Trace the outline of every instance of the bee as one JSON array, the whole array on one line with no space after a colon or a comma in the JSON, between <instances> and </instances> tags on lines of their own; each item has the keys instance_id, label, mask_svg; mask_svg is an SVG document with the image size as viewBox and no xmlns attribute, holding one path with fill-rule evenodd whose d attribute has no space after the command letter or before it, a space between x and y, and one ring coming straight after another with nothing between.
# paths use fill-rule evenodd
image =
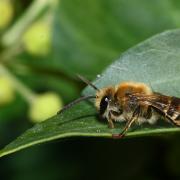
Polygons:
<instances>
[{"instance_id":1,"label":"bee","mask_svg":"<svg viewBox=\"0 0 180 180\"><path fill-rule=\"evenodd\" d=\"M64 107L60 112L61 112L80 102L88 99L95 98L95 105L99 113L102 118L107 120L110 129L115 127L114 122L124 122L126 123L121 133L117 134L112 134L112 138L122 138L126 133L131 126L135 123L139 125L144 123L155 124L161 117L166 121L171 123L177 126L180 126L180 98L176 97L167 96L159 93L153 92L150 87L143 83L137 82L123 82L117 85L113 86L106 87L101 89L99 89L89 81L83 77L79 76L80 79L90 86L96 90L96 95L83 96L69 104Z\"/></svg>"}]
</instances>

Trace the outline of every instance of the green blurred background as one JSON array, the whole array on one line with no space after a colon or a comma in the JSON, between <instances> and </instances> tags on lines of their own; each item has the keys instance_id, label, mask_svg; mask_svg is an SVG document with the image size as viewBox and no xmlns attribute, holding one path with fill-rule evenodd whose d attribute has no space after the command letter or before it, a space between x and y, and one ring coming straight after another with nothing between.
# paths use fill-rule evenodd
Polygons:
<instances>
[{"instance_id":1,"label":"green blurred background","mask_svg":"<svg viewBox=\"0 0 180 180\"><path fill-rule=\"evenodd\" d=\"M0 146L1 148L7 144L35 123L43 120L52 115L65 104L80 96L81 91L85 85L76 78L75 74L80 74L92 81L103 69L120 56L122 52L153 35L169 29L180 28L180 1L176 0L67 0L36 0L32 1L14 0L0 0ZM41 179L45 180L72 179L124 179L173 179L180 178L180 147L179 134L157 137L149 137L126 139L119 141L96 138L75 138L58 141L29 148L1 159L0 164L0 179L24 180Z\"/></svg>"}]
</instances>

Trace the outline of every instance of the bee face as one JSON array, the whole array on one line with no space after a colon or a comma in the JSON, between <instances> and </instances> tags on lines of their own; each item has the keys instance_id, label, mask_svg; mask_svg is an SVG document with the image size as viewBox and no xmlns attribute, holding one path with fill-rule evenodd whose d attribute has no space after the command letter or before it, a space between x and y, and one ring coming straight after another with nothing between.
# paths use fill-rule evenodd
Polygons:
<instances>
[{"instance_id":1,"label":"bee face","mask_svg":"<svg viewBox=\"0 0 180 180\"><path fill-rule=\"evenodd\" d=\"M112 87L108 87L108 88L101 89L100 91L97 91L96 96L95 105L98 110L101 116L102 115L108 110L108 109L112 104L113 103L113 99L115 91L116 90Z\"/></svg>"}]
</instances>

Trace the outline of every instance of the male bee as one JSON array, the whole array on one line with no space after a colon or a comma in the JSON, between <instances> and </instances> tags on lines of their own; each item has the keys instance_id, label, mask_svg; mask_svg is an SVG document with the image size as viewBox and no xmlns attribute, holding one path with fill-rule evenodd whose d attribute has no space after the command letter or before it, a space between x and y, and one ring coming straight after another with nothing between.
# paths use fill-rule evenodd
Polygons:
<instances>
[{"instance_id":1,"label":"male bee","mask_svg":"<svg viewBox=\"0 0 180 180\"><path fill-rule=\"evenodd\" d=\"M92 87L96 90L96 96L87 96L81 97L73 102L65 106L60 112L61 112L80 102L91 98L95 98L95 105L101 117L107 120L110 128L114 128L114 122L118 121L119 122L127 122L124 128L120 134L113 134L112 137L115 138L120 138L124 136L133 123L140 124L145 123L154 124L159 119L163 116L163 119L177 126L180 126L180 98L167 96L159 93L153 92L150 87L143 83L135 82L123 82L115 86L111 86L99 89L89 81L83 77L79 76L79 78Z\"/></svg>"}]
</instances>

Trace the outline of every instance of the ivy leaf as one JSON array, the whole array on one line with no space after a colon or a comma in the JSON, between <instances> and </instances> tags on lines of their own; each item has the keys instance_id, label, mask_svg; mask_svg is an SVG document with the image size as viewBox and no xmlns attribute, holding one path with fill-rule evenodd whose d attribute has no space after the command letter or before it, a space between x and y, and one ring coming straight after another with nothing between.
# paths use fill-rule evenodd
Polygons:
<instances>
[{"instance_id":1,"label":"ivy leaf","mask_svg":"<svg viewBox=\"0 0 180 180\"><path fill-rule=\"evenodd\" d=\"M57 9L56 22L54 28L54 36L53 40L54 54L54 61L57 61L59 67L65 72L68 72L71 76L73 71L75 73L80 73L90 78L95 77L94 75L100 72L123 52L134 45L148 38L153 35L161 32L167 29L171 29L179 27L179 4L175 1L171 1L161 0L157 1L131 0L90 0L86 1L78 0L61 0Z\"/></svg>"},{"instance_id":2,"label":"ivy leaf","mask_svg":"<svg viewBox=\"0 0 180 180\"><path fill-rule=\"evenodd\" d=\"M90 0L86 1L78 0L60 0L62 1L57 1L56 10L52 12L51 16L53 17L52 30L53 33L52 38L52 49L51 53L45 56L33 56L30 54L25 52L17 56L18 63L22 64L33 70L39 70L44 73L62 72L70 77L75 73L81 74L91 79L98 73L100 72L123 52L134 45L148 38L153 35L161 32L167 29L171 29L180 27L179 20L179 13L180 6L177 0L170 1L168 0L148 1L140 0L110 0ZM7 34L8 39L12 39L11 34ZM20 26L20 27L14 29L27 29ZM28 19L34 14L34 10L30 16L26 18ZM12 34L16 39L16 31ZM27 24L26 20L23 24Z\"/></svg>"},{"instance_id":3,"label":"ivy leaf","mask_svg":"<svg viewBox=\"0 0 180 180\"><path fill-rule=\"evenodd\" d=\"M180 96L180 30L171 30L157 35L134 47L121 55L121 57L107 68L98 79L96 79L93 83L100 88L110 85L114 85L126 80L143 82L150 85L153 89L155 91L174 96ZM53 117L48 120L36 125L27 131L0 151L0 156L3 156L31 146L37 144L57 139L75 136L90 136L111 138L112 133L116 133L121 131L124 124L118 123L115 129L109 129L106 122L103 122L98 119L97 113L92 102L83 102L62 113ZM162 124L150 125L145 125L141 127L137 127L136 129L131 128L126 137L133 137L147 135L153 135L180 131L180 128L175 127L162 121ZM91 87L87 87L82 93L87 95L94 94L95 92Z\"/></svg>"}]
</instances>

